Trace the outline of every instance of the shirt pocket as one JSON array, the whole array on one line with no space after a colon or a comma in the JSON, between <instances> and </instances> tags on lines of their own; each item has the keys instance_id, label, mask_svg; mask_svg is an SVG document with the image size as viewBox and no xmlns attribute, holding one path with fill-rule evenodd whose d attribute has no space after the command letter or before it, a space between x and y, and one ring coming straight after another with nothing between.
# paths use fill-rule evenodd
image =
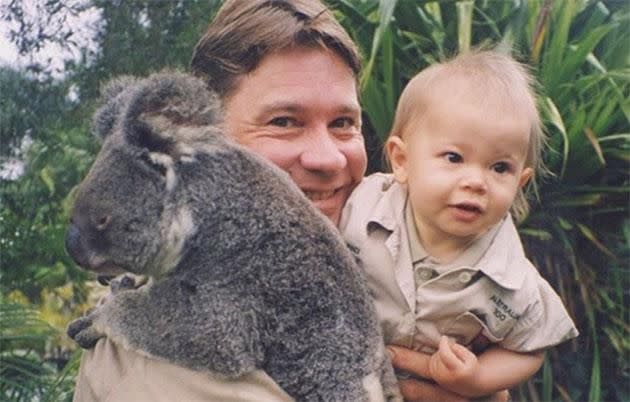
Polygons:
<instances>
[{"instance_id":1,"label":"shirt pocket","mask_svg":"<svg viewBox=\"0 0 630 402\"><path fill-rule=\"evenodd\" d=\"M472 344L471 343L477 336L482 335L486 337L491 343L500 343L504 338L492 333L484 321L474 313L469 311L461 314L441 327L441 334L453 338L458 343L466 346Z\"/></svg>"}]
</instances>

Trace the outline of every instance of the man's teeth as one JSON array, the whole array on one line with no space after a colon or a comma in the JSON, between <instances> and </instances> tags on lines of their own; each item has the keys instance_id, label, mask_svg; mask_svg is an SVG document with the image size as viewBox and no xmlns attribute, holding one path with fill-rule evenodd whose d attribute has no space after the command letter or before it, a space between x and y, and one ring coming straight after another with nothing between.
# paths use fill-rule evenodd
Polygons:
<instances>
[{"instance_id":1,"label":"man's teeth","mask_svg":"<svg viewBox=\"0 0 630 402\"><path fill-rule=\"evenodd\" d=\"M304 193L309 200L314 201L318 201L327 199L333 196L335 192L334 190L330 191L321 192L309 191L304 191Z\"/></svg>"}]
</instances>

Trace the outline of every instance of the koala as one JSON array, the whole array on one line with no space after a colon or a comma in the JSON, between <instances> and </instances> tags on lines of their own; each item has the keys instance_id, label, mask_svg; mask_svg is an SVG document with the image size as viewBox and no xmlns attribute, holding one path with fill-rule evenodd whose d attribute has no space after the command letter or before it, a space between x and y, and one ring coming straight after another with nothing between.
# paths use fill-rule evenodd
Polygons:
<instances>
[{"instance_id":1,"label":"koala","mask_svg":"<svg viewBox=\"0 0 630 402\"><path fill-rule=\"evenodd\" d=\"M308 401L334 401L401 400L393 370L387 356L365 278L332 224L310 203L284 171L231 140L220 128L221 106L217 96L207 90L203 81L179 72L161 72L142 79L124 78L113 81L104 91L104 103L94 116L94 131L103 139L102 147L84 181L79 185L66 237L66 248L77 264L98 274L115 275L126 272L149 278L145 285L116 292L103 304L70 324L68 333L81 347L90 348L103 336L130 350L192 369L206 371L225 378L235 378L259 368L267 372L293 399Z\"/></svg>"}]
</instances>

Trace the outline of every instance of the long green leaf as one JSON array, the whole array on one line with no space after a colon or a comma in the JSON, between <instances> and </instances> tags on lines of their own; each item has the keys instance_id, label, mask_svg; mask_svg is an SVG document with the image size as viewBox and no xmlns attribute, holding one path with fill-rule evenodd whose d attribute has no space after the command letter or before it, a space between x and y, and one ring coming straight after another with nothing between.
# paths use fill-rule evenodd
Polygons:
<instances>
[{"instance_id":1,"label":"long green leaf","mask_svg":"<svg viewBox=\"0 0 630 402\"><path fill-rule=\"evenodd\" d=\"M561 80L569 83L571 78L575 75L576 71L585 61L587 57L597 45L605 35L611 31L613 27L612 25L607 25L596 28L590 32L579 42L577 46L569 46L567 51L563 59L561 67L558 72L554 77L557 80Z\"/></svg>"},{"instance_id":2,"label":"long green leaf","mask_svg":"<svg viewBox=\"0 0 630 402\"><path fill-rule=\"evenodd\" d=\"M565 55L565 50L568 45L569 32L576 8L576 0L564 0L560 1L556 0L554 3L554 10L552 14L551 25L553 29L553 33L550 40L549 48L546 52L543 70L544 85L549 94L555 93L556 88L562 77L558 73L562 67Z\"/></svg>"},{"instance_id":3,"label":"long green leaf","mask_svg":"<svg viewBox=\"0 0 630 402\"><path fill-rule=\"evenodd\" d=\"M362 84L363 86L372 74L372 72L376 58L379 52L380 44L391 21L395 7L397 3L397 0L379 0L379 23L376 29L372 42L372 46L369 59L364 69L364 72L362 78Z\"/></svg>"},{"instance_id":4,"label":"long green leaf","mask_svg":"<svg viewBox=\"0 0 630 402\"><path fill-rule=\"evenodd\" d=\"M542 376L543 380L542 401L552 401L553 381L553 370L550 363L549 358L546 354L545 356L543 366L543 372Z\"/></svg>"},{"instance_id":5,"label":"long green leaf","mask_svg":"<svg viewBox=\"0 0 630 402\"><path fill-rule=\"evenodd\" d=\"M542 109L547 118L554 127L556 127L562 136L563 142L562 162L559 174L560 179L564 178L568 159L570 143L562 117L555 104L551 98L545 96Z\"/></svg>"},{"instance_id":6,"label":"long green leaf","mask_svg":"<svg viewBox=\"0 0 630 402\"><path fill-rule=\"evenodd\" d=\"M399 95L398 84L399 86L398 78L394 71L394 56L393 35L390 27L388 27L383 35L382 44L382 50L381 65L385 94L385 107L386 119L385 123L389 129L393 120L393 118L396 102Z\"/></svg>"},{"instance_id":7,"label":"long green leaf","mask_svg":"<svg viewBox=\"0 0 630 402\"><path fill-rule=\"evenodd\" d=\"M382 140L384 140L389 128L387 121L387 117L385 112L386 108L383 97L376 79L369 79L365 84L363 89L362 100L364 112L367 114L376 131L377 136Z\"/></svg>"},{"instance_id":8,"label":"long green leaf","mask_svg":"<svg viewBox=\"0 0 630 402\"><path fill-rule=\"evenodd\" d=\"M472 21L474 5L474 0L464 0L456 3L458 26L458 48L460 53L470 50L471 42Z\"/></svg>"},{"instance_id":9,"label":"long green leaf","mask_svg":"<svg viewBox=\"0 0 630 402\"><path fill-rule=\"evenodd\" d=\"M577 226L581 233L593 244L601 251L609 256L614 259L615 255L600 241L590 228L580 223L576 223Z\"/></svg>"}]
</instances>

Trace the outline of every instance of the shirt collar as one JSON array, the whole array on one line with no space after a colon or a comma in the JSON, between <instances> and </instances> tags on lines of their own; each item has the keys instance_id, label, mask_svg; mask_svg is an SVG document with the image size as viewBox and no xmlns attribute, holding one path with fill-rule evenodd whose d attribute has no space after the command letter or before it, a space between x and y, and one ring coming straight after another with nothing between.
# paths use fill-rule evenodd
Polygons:
<instances>
[{"instance_id":1,"label":"shirt collar","mask_svg":"<svg viewBox=\"0 0 630 402\"><path fill-rule=\"evenodd\" d=\"M405 222L405 226L408 236L408 240L412 264L415 264L425 259L430 256L422 245L419 238L417 233L413 211L411 204L407 196L404 218Z\"/></svg>"},{"instance_id":2,"label":"shirt collar","mask_svg":"<svg viewBox=\"0 0 630 402\"><path fill-rule=\"evenodd\" d=\"M379 200L373 211L372 215L368 222L368 231L371 224L376 224L389 231L394 232L403 220L403 216L405 201L407 196L405 188L394 180L392 174L382 186L383 195Z\"/></svg>"},{"instance_id":3,"label":"shirt collar","mask_svg":"<svg viewBox=\"0 0 630 402\"><path fill-rule=\"evenodd\" d=\"M503 220L476 241L452 263L448 264L448 268L465 267L481 271L500 286L509 289L519 289L522 285L527 272L522 268L522 264L526 259L516 228L509 213ZM371 225L377 225L391 232L401 228L401 222L410 221L407 217L409 213L406 209L407 192L405 188L394 180L392 175L382 186L383 195L375 207L371 218L368 222L368 232ZM429 256L420 243L415 230L408 230L408 235L414 238L414 243L420 247L410 249L412 261L416 262L416 257ZM411 224L413 221L413 215L411 215Z\"/></svg>"},{"instance_id":4,"label":"shirt collar","mask_svg":"<svg viewBox=\"0 0 630 402\"><path fill-rule=\"evenodd\" d=\"M440 273L466 268L480 271L499 285L507 289L518 289L522 286L526 272L521 263L526 260L519 237L511 217L507 215L497 224L476 240L452 262L444 265L437 265L433 267ZM428 255L420 243L418 243L419 248L429 257L428 262L433 258Z\"/></svg>"},{"instance_id":5,"label":"shirt collar","mask_svg":"<svg viewBox=\"0 0 630 402\"><path fill-rule=\"evenodd\" d=\"M526 275L528 262L525 256L519 236L511 216L507 215L496 227L496 232L493 236L485 252L477 264L480 270L491 279L502 287L509 289L518 289L523 285Z\"/></svg>"},{"instance_id":6,"label":"shirt collar","mask_svg":"<svg viewBox=\"0 0 630 402\"><path fill-rule=\"evenodd\" d=\"M411 203L407 199L407 204L405 208L405 223L408 234L411 259L413 264L423 261L428 265L432 266L440 273L446 272L456 268L466 267L483 270L483 268L476 266L495 238L501 226L501 222L491 228L480 237L476 239L454 260L447 264L441 264L425 250L418 236L413 216L413 211L411 207Z\"/></svg>"},{"instance_id":7,"label":"shirt collar","mask_svg":"<svg viewBox=\"0 0 630 402\"><path fill-rule=\"evenodd\" d=\"M476 239L452 262L448 264L448 268L463 267L461 266L473 267L477 266L481 259L493 242L501 226L502 222L500 222L488 230L480 237ZM483 267L478 267L483 271Z\"/></svg>"}]
</instances>

